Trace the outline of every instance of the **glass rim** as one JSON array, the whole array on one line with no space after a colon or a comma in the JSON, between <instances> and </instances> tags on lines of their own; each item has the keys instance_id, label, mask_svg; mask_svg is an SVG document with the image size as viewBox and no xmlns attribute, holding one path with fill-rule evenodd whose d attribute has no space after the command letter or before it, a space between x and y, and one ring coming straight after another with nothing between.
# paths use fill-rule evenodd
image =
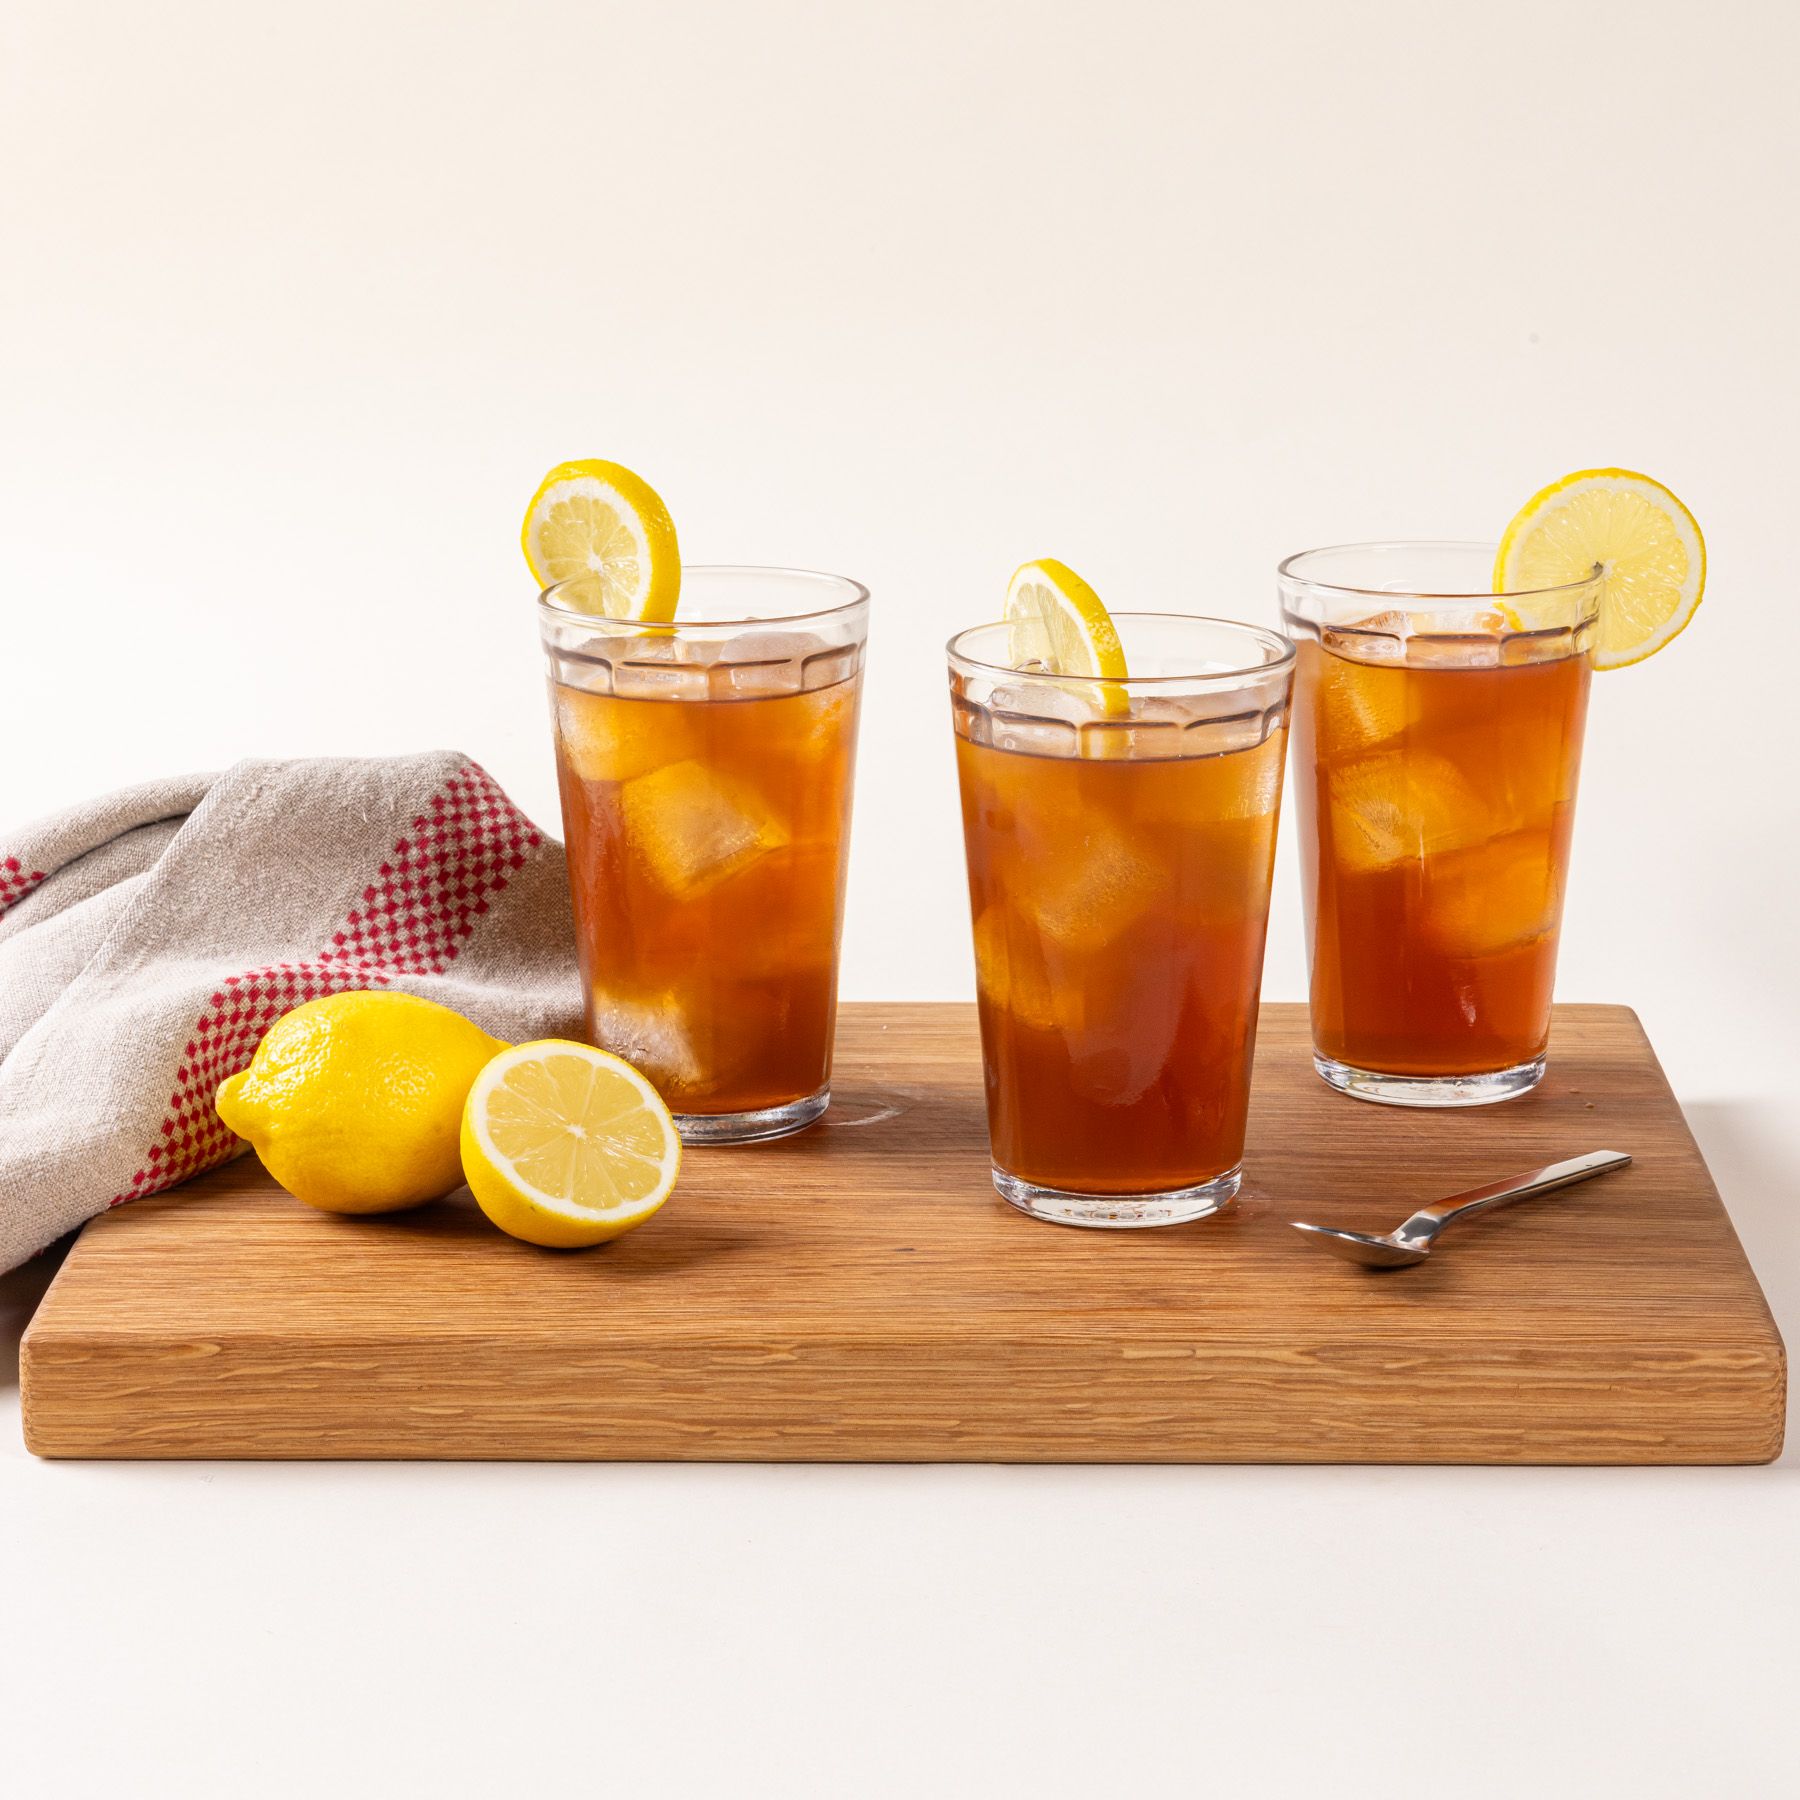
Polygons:
<instances>
[{"instance_id":1,"label":"glass rim","mask_svg":"<svg viewBox=\"0 0 1800 1800\"><path fill-rule=\"evenodd\" d=\"M1205 615L1143 611L1110 613L1115 622L1129 619L1171 621L1226 628L1275 648L1277 654L1260 662L1222 670L1116 678L1019 669L1009 664L991 662L960 649L959 645L979 632L1006 628L1009 622L1003 619L987 621L956 631L944 646L951 667L1024 681L1064 684L1077 680L1128 689L1178 684L1242 682L1279 673L1296 662L1296 642L1282 633L1244 621Z\"/></svg>"},{"instance_id":2,"label":"glass rim","mask_svg":"<svg viewBox=\"0 0 1800 1800\"><path fill-rule=\"evenodd\" d=\"M1572 581L1531 588L1448 590L1427 587L1375 588L1352 583L1322 580L1300 571L1296 566L1311 558L1359 552L1484 552L1491 560L1499 544L1472 540L1375 540L1319 546L1288 555L1277 566L1278 579L1314 593L1376 600L1414 599L1458 604L1577 595L1603 579L1602 565L1596 562L1589 574Z\"/></svg>"},{"instance_id":3,"label":"glass rim","mask_svg":"<svg viewBox=\"0 0 1800 1800\"><path fill-rule=\"evenodd\" d=\"M717 575L789 579L830 584L846 596L826 606L797 611L711 618L681 617L678 598L675 617L665 621L618 619L573 608L558 599L564 590L592 578L578 574L542 588L536 600L540 613L560 622L579 623L601 631L609 627L638 633L651 623L666 631L684 628L713 630L801 623L821 620L868 604L871 591L853 578L831 572L780 565L691 564L681 563L684 582L688 576Z\"/></svg>"}]
</instances>

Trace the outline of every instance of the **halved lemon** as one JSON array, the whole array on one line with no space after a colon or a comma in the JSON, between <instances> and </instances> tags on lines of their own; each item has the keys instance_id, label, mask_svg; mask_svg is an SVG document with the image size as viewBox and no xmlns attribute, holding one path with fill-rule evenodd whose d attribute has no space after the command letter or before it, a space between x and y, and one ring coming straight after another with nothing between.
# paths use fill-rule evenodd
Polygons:
<instances>
[{"instance_id":1,"label":"halved lemon","mask_svg":"<svg viewBox=\"0 0 1800 1800\"><path fill-rule=\"evenodd\" d=\"M1704 541L1691 512L1666 486L1643 474L1616 468L1581 470L1543 489L1523 507L1505 531L1496 559L1494 583L1496 593L1522 593L1582 580L1597 564L1603 572L1604 590L1593 658L1595 668L1610 669L1638 662L1660 650L1689 623L1703 596L1706 563Z\"/></svg>"},{"instance_id":2,"label":"halved lemon","mask_svg":"<svg viewBox=\"0 0 1800 1800\"><path fill-rule=\"evenodd\" d=\"M482 1211L500 1229L527 1242L554 1248L579 1248L613 1239L647 1220L667 1199L679 1172L681 1145L669 1109L646 1078L623 1059L588 1045L566 1040L539 1040L510 1048L486 1063L468 1094L460 1132L464 1174Z\"/></svg>"},{"instance_id":3,"label":"halved lemon","mask_svg":"<svg viewBox=\"0 0 1800 1800\"><path fill-rule=\"evenodd\" d=\"M1104 713L1114 717L1128 712L1131 703L1124 689L1113 684L1128 679L1127 662L1116 627L1096 592L1066 564L1047 558L1024 563L1012 576L1007 592L1004 617L1009 628L1008 659L1019 670L1041 670L1055 675L1100 678L1095 693Z\"/></svg>"},{"instance_id":4,"label":"halved lemon","mask_svg":"<svg viewBox=\"0 0 1800 1800\"><path fill-rule=\"evenodd\" d=\"M543 479L528 509L522 532L523 553L540 588L584 576L566 592L570 605L614 619L666 622L674 618L680 589L680 558L675 527L665 504L647 482L621 464L591 459L561 463Z\"/></svg>"}]
</instances>

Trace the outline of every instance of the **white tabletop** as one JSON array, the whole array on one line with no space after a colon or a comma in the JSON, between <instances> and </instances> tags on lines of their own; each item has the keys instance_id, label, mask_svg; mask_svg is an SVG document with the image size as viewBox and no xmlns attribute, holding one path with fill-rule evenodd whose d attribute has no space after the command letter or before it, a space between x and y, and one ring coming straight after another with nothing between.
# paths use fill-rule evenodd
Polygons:
<instances>
[{"instance_id":1,"label":"white tabletop","mask_svg":"<svg viewBox=\"0 0 1800 1800\"><path fill-rule=\"evenodd\" d=\"M933 1795L1247 1792L1401 1796L1760 1796L1795 1791L1800 1749L1788 1724L1800 1671L1800 1503L1791 1458L1771 1469L1601 1470L37 1463L21 1448L10 1351L51 1270L47 1257L0 1281L6 1360L0 1363L0 1759L10 1794L275 1795L333 1792ZM1691 1114L1788 1336L1800 1314L1794 1201L1800 1134L1776 1109L1693 1105Z\"/></svg>"}]
</instances>

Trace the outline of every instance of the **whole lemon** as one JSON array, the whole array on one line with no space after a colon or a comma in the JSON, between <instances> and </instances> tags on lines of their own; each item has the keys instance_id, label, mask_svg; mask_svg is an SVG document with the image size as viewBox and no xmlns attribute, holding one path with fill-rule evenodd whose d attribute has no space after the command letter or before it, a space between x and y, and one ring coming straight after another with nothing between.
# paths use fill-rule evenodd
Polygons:
<instances>
[{"instance_id":1,"label":"whole lemon","mask_svg":"<svg viewBox=\"0 0 1800 1800\"><path fill-rule=\"evenodd\" d=\"M463 1104L479 1070L506 1046L448 1007L397 992L348 991L307 1002L284 1015L266 1032L247 1069L221 1083L215 1100L220 1117L234 1133L249 1140L272 1176L293 1195L316 1208L337 1213L378 1213L416 1206L452 1191L463 1182L458 1141Z\"/></svg>"}]
</instances>

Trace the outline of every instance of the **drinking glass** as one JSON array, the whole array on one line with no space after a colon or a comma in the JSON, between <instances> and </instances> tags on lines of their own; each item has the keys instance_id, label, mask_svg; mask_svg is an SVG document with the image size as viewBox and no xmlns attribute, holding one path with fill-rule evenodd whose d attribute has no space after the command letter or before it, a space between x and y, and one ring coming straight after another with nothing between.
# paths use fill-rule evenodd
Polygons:
<instances>
[{"instance_id":1,"label":"drinking glass","mask_svg":"<svg viewBox=\"0 0 1800 1800\"><path fill-rule=\"evenodd\" d=\"M1245 625L1184 615L1114 614L1132 678L1121 682L1084 681L1008 666L1008 626L983 625L957 635L947 649L966 844L994 1185L1005 1199L1036 1217L1077 1226L1126 1227L1181 1223L1223 1210L1238 1193L1294 654L1286 638Z\"/></svg>"},{"instance_id":2,"label":"drinking glass","mask_svg":"<svg viewBox=\"0 0 1800 1800\"><path fill-rule=\"evenodd\" d=\"M1286 626L1299 642L1294 738L1309 952L1315 1067L1330 1085L1362 1099L1419 1107L1495 1103L1530 1090L1543 1075L1595 628L1602 589L1600 573L1562 587L1525 593L1492 592L1494 546L1454 543L1380 543L1306 551L1279 565L1279 588Z\"/></svg>"},{"instance_id":3,"label":"drinking glass","mask_svg":"<svg viewBox=\"0 0 1800 1800\"><path fill-rule=\"evenodd\" d=\"M655 626L597 617L598 591L587 576L545 589L538 612L547 660L577 945L591 1042L632 1061L663 1094L687 1143L722 1143L785 1135L814 1121L828 1104L843 888L869 594L849 578L794 570L741 567L685 567L676 620Z\"/></svg>"}]
</instances>

